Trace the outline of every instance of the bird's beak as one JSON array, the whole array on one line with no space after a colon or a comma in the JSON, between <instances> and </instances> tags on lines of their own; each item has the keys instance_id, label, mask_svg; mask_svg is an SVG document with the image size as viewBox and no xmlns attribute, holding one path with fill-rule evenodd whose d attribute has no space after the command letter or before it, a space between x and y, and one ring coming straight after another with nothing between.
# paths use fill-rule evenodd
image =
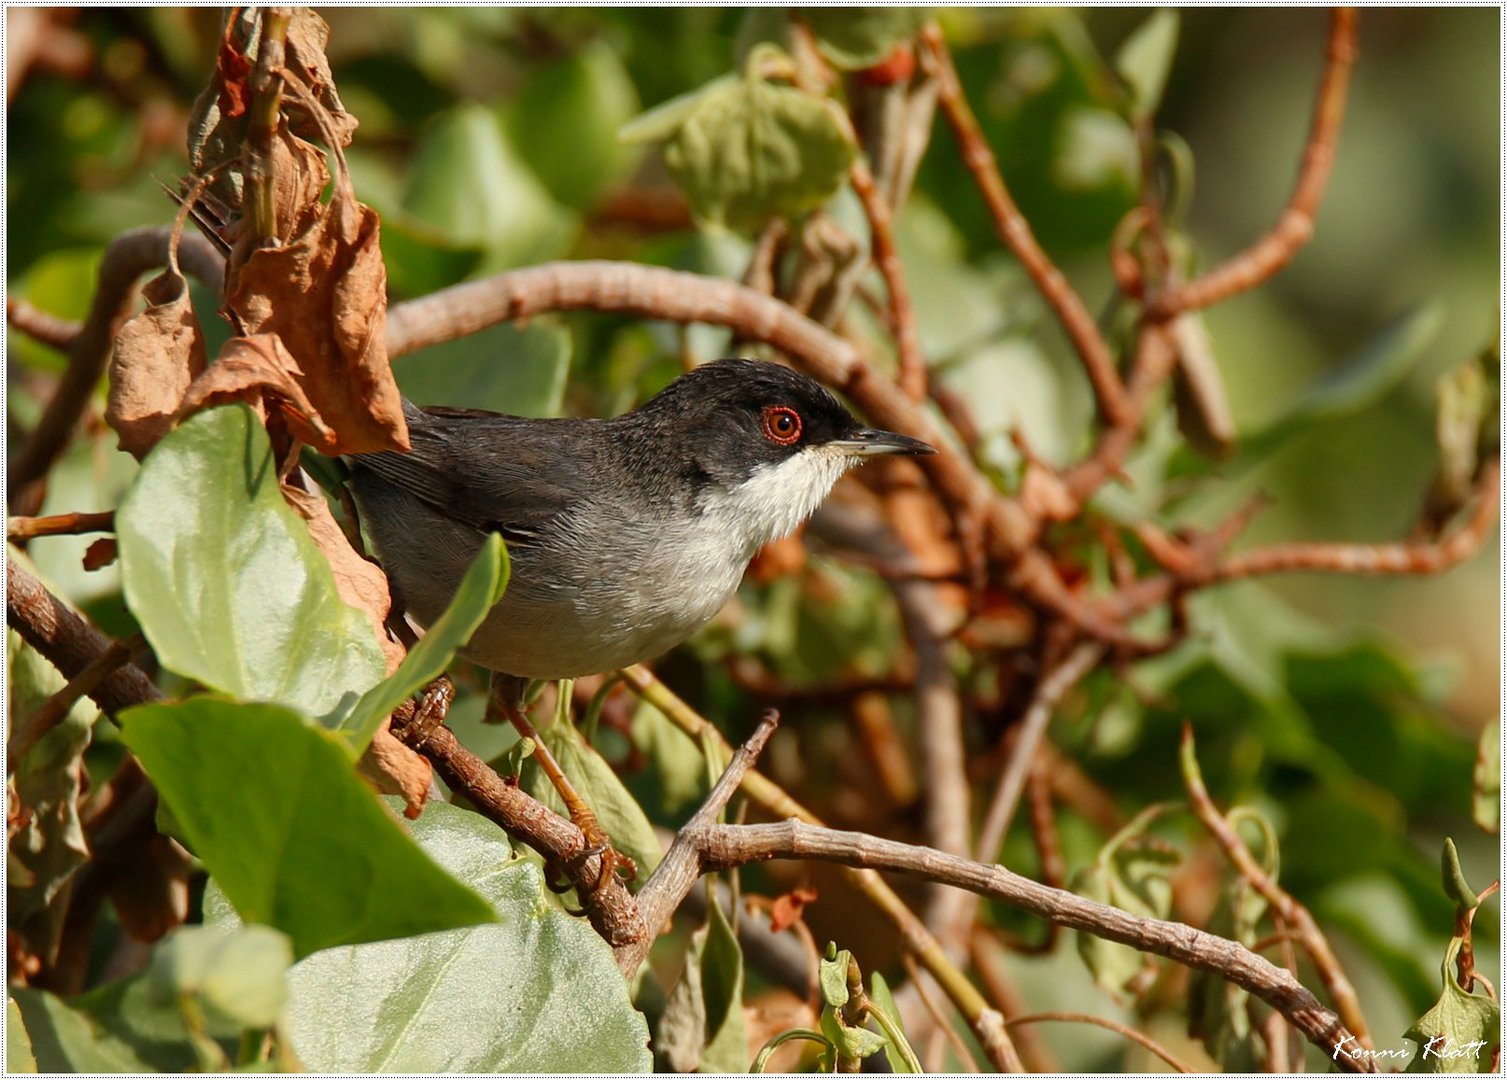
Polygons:
<instances>
[{"instance_id":1,"label":"bird's beak","mask_svg":"<svg viewBox=\"0 0 1507 1080\"><path fill-rule=\"evenodd\" d=\"M884 454L925 455L937 453L936 449L926 442L896 433L871 429L860 429L846 438L835 440L832 445L849 455L857 457Z\"/></svg>"}]
</instances>

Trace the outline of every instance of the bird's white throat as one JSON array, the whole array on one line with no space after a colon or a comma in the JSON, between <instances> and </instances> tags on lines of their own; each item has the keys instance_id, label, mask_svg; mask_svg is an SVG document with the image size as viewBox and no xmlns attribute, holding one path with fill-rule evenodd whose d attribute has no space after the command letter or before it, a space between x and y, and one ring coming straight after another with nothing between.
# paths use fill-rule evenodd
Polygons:
<instances>
[{"instance_id":1,"label":"bird's white throat","mask_svg":"<svg viewBox=\"0 0 1507 1080\"><path fill-rule=\"evenodd\" d=\"M828 444L806 448L781 462L757 466L748 479L730 490L714 490L702 494L702 509L710 525L740 536L746 544L745 561L765 543L789 535L816 510L845 471L860 460L840 446Z\"/></svg>"}]
</instances>

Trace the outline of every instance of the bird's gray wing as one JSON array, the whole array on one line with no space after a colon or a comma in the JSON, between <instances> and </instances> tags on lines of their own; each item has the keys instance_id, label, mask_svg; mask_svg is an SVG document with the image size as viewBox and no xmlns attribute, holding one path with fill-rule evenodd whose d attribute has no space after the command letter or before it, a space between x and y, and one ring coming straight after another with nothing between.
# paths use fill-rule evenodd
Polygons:
<instances>
[{"instance_id":1,"label":"bird's gray wing","mask_svg":"<svg viewBox=\"0 0 1507 1080\"><path fill-rule=\"evenodd\" d=\"M405 402L411 445L409 453L387 451L350 457L352 472L367 471L452 520L484 532L500 531L510 545L527 545L589 494L596 441L591 421L560 420L544 422L473 410L419 409ZM573 461L560 461L562 441L569 444Z\"/></svg>"}]
</instances>

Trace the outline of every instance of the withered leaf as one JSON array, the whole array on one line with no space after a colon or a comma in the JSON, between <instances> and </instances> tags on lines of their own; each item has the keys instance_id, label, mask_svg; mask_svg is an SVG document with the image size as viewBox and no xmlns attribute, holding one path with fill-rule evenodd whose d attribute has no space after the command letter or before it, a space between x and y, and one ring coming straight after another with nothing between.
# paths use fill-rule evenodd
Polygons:
<instances>
[{"instance_id":1,"label":"withered leaf","mask_svg":"<svg viewBox=\"0 0 1507 1080\"><path fill-rule=\"evenodd\" d=\"M360 556L352 547L332 515L328 504L322 496L285 484L281 490L289 504L307 523L311 537L331 564L340 598L346 603L367 614L384 652L387 674L392 674L405 656L404 649L388 636L384 626L391 607L391 594L386 577L378 566Z\"/></svg>"},{"instance_id":2,"label":"withered leaf","mask_svg":"<svg viewBox=\"0 0 1507 1080\"><path fill-rule=\"evenodd\" d=\"M228 118L238 117L245 114L250 94L247 82L251 69L250 60L237 44L234 23L228 20L216 61L216 80L219 86L218 102L221 115Z\"/></svg>"},{"instance_id":3,"label":"withered leaf","mask_svg":"<svg viewBox=\"0 0 1507 1080\"><path fill-rule=\"evenodd\" d=\"M124 928L131 937L144 942L154 942L186 920L189 907L189 879L193 864L192 858L176 841L156 833L149 833L133 845L131 859L123 860L109 878L108 895Z\"/></svg>"},{"instance_id":4,"label":"withered leaf","mask_svg":"<svg viewBox=\"0 0 1507 1080\"><path fill-rule=\"evenodd\" d=\"M126 322L117 334L109 368L109 389L105 421L119 434L121 448L141 459L172 427L188 387L206 368L206 355L203 337L191 304L187 282L171 268L144 286L143 294L150 306Z\"/></svg>"},{"instance_id":5,"label":"withered leaf","mask_svg":"<svg viewBox=\"0 0 1507 1080\"><path fill-rule=\"evenodd\" d=\"M382 722L358 765L362 773L375 783L380 792L400 795L406 801L405 816L415 820L420 814L427 799L432 780L432 767L429 762L391 734L389 717Z\"/></svg>"},{"instance_id":6,"label":"withered leaf","mask_svg":"<svg viewBox=\"0 0 1507 1080\"><path fill-rule=\"evenodd\" d=\"M387 635L384 624L391 605L389 586L382 570L356 553L335 521L324 497L284 484L284 497L308 524L312 538L330 562L341 599L368 614L383 649L389 676L405 656L403 648ZM432 783L432 769L429 762L389 733L390 718L383 721L359 763L360 770L381 792L403 796L406 803L406 815L414 819L422 810Z\"/></svg>"},{"instance_id":7,"label":"withered leaf","mask_svg":"<svg viewBox=\"0 0 1507 1080\"><path fill-rule=\"evenodd\" d=\"M347 187L339 184L322 218L288 246L253 250L238 273L228 299L246 334L276 333L303 371L299 382L334 435L328 442L314 444L327 453L357 453L409 447L399 390L392 376L385 346L386 274L379 249L379 215L356 200Z\"/></svg>"},{"instance_id":8,"label":"withered leaf","mask_svg":"<svg viewBox=\"0 0 1507 1080\"><path fill-rule=\"evenodd\" d=\"M342 147L348 145L358 124L357 118L346 112L336 90L333 76L325 51L331 34L328 24L310 8L296 8L287 30L285 46L287 65L301 79L327 111L326 119L331 133ZM305 121L299 117L300 107L296 102L289 102L289 111L294 117L294 131L309 138L324 138L324 133L318 121L312 118Z\"/></svg>"},{"instance_id":9,"label":"withered leaf","mask_svg":"<svg viewBox=\"0 0 1507 1080\"><path fill-rule=\"evenodd\" d=\"M770 908L771 931L778 933L801 919L805 908L819 897L818 890L811 886L800 886L782 895L774 900Z\"/></svg>"},{"instance_id":10,"label":"withered leaf","mask_svg":"<svg viewBox=\"0 0 1507 1080\"><path fill-rule=\"evenodd\" d=\"M82 566L85 571L95 571L113 563L118 556L118 547L114 537L103 537L92 542L85 551L82 560Z\"/></svg>"},{"instance_id":11,"label":"withered leaf","mask_svg":"<svg viewBox=\"0 0 1507 1080\"><path fill-rule=\"evenodd\" d=\"M323 451L334 445L334 437L302 387L303 373L292 356L275 334L262 334L248 338L233 338L226 343L213 365L194 381L183 396L181 411L184 415L207 407L235 402L246 402L261 410L265 420L266 397L275 398L294 437Z\"/></svg>"}]
</instances>

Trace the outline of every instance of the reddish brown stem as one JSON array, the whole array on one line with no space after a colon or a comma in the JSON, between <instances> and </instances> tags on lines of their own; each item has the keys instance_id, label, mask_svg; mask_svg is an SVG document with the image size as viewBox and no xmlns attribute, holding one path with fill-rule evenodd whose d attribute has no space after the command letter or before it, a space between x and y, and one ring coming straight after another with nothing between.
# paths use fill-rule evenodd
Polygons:
<instances>
[{"instance_id":1,"label":"reddish brown stem","mask_svg":"<svg viewBox=\"0 0 1507 1080\"><path fill-rule=\"evenodd\" d=\"M23 542L40 536L65 535L114 531L114 511L98 512L76 512L40 517L12 517L7 522L7 540L11 542Z\"/></svg>"},{"instance_id":2,"label":"reddish brown stem","mask_svg":"<svg viewBox=\"0 0 1507 1080\"><path fill-rule=\"evenodd\" d=\"M1310 956L1344 1023L1353 1033L1355 1041L1365 1050L1373 1048L1367 1026L1355 991L1328 942L1307 908L1282 889L1259 864L1227 818L1218 810L1199 776L1194 772L1185 778L1191 806L1195 814L1214 838L1237 871L1271 905L1273 912L1290 926L1292 936ZM1184 724L1182 737L1184 752L1191 754L1192 727Z\"/></svg>"},{"instance_id":3,"label":"reddish brown stem","mask_svg":"<svg viewBox=\"0 0 1507 1080\"><path fill-rule=\"evenodd\" d=\"M995 158L966 99L949 51L939 29L933 24L924 30L920 39L939 83L939 102L956 139L965 164L982 194L1000 240L1014 253L1058 319L1083 364L1103 415L1112 423L1120 422L1126 411L1125 395L1111 352L1082 299L1038 243L1030 227L1008 191Z\"/></svg>"},{"instance_id":4,"label":"reddish brown stem","mask_svg":"<svg viewBox=\"0 0 1507 1080\"><path fill-rule=\"evenodd\" d=\"M6 317L8 325L36 341L65 352L81 328L81 324L74 320L60 318L36 308L25 300L6 299Z\"/></svg>"},{"instance_id":5,"label":"reddish brown stem","mask_svg":"<svg viewBox=\"0 0 1507 1080\"><path fill-rule=\"evenodd\" d=\"M1244 251L1195 280L1168 290L1151 309L1157 318L1166 320L1183 311L1206 307L1257 286L1285 266L1310 239L1314 230L1314 219L1331 174L1352 71L1357 54L1356 11L1350 8L1336 8L1331 12L1325 68L1317 91L1312 121L1297 181L1288 203L1272 229Z\"/></svg>"},{"instance_id":6,"label":"reddish brown stem","mask_svg":"<svg viewBox=\"0 0 1507 1080\"><path fill-rule=\"evenodd\" d=\"M890 302L890 315L899 356L898 384L912 400L920 401L927 395L928 373L921 349L915 316L894 236L892 211L865 162L859 159L849 169L850 183L863 206L870 225L873 260L885 280Z\"/></svg>"}]
</instances>

